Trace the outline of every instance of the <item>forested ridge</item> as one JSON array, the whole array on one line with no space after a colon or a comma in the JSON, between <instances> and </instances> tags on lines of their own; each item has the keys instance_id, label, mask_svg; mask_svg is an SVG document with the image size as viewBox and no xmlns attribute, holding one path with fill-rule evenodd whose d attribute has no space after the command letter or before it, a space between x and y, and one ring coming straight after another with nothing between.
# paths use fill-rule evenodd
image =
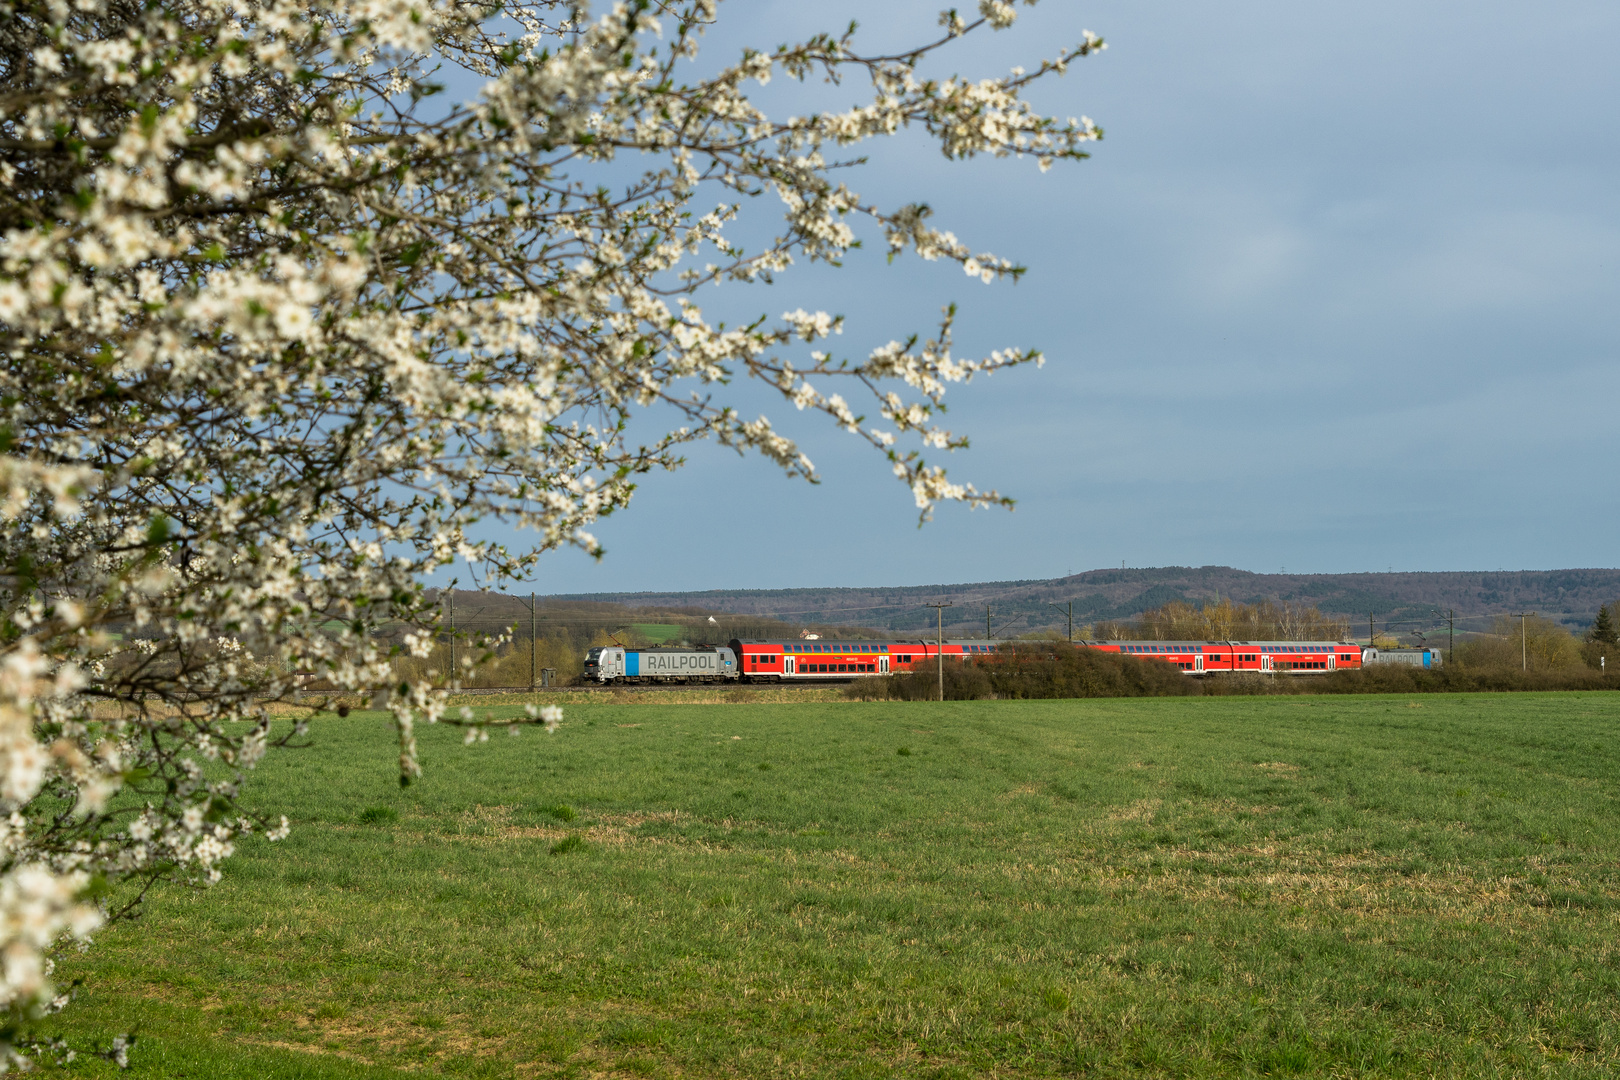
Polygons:
<instances>
[{"instance_id":1,"label":"forested ridge","mask_svg":"<svg viewBox=\"0 0 1620 1080\"><path fill-rule=\"evenodd\" d=\"M1600 606L1620 599L1620 569L1316 574L1258 574L1226 566L1094 570L1062 578L918 586L681 592L597 593L553 597L554 601L607 602L652 608L682 607L778 619L788 623L860 625L919 635L934 626L934 612L919 605L943 600L958 605L946 611L947 628L955 634L984 634L987 604L992 635L1015 636L1043 629L1066 629L1068 604L1072 601L1075 626L1136 618L1146 611L1179 602L1200 606L1223 598L1250 604L1265 601L1315 606L1324 614L1342 616L1364 637L1369 613L1379 626L1437 625L1435 611L1455 610L1459 629L1485 630L1496 614L1532 610L1572 627L1587 626Z\"/></svg>"}]
</instances>

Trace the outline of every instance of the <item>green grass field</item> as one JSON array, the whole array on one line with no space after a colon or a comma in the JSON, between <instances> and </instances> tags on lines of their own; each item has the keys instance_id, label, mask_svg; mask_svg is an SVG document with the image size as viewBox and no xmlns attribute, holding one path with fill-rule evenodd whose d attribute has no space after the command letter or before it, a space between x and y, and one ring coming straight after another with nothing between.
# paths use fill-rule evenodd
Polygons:
<instances>
[{"instance_id":1,"label":"green grass field","mask_svg":"<svg viewBox=\"0 0 1620 1080\"><path fill-rule=\"evenodd\" d=\"M319 748L275 755L259 776L263 800L296 820L288 842L245 844L219 888L157 894L143 923L113 930L60 971L85 983L62 1028L81 1042L139 1028L133 1075L214 1078L637 1076L643 1077L1430 1076L1614 1076L1620 1069L1620 696L1526 694L1409 698L1206 698L928 704L573 705L562 731L464 747L449 729L424 732L425 782L399 790L388 728L374 713L318 723ZM98 1076L111 1067L81 1060L70 1071Z\"/></svg>"}]
</instances>

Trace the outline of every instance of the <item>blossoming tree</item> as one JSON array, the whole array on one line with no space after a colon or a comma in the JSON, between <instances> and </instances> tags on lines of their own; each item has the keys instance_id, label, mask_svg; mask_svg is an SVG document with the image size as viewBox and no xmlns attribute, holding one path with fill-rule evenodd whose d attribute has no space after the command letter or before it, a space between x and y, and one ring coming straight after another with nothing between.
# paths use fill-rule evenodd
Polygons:
<instances>
[{"instance_id":1,"label":"blossoming tree","mask_svg":"<svg viewBox=\"0 0 1620 1080\"><path fill-rule=\"evenodd\" d=\"M747 376L872 445L926 513L940 500L992 505L1000 496L951 481L923 453L960 444L937 420L946 385L1039 357L1026 350L953 358L948 315L937 333L846 359L812 346L839 330L837 319L804 310L725 329L708 321L694 300L709 286L767 280L799 261L836 261L868 229L895 254L951 261L986 282L1021 270L932 227L924 205L875 206L839 181L847 147L910 127L932 135L945 155L1078 159L1098 133L1089 120L1042 117L1023 100L1024 88L1102 46L1092 34L1035 67L985 79L924 77L921 64L956 40L1015 21L1010 3L983 0L971 17L949 10L915 50L868 56L849 32L752 53L699 75L699 38L719 16L715 0L635 0L601 13L561 0L3 0L0 4L0 539L0 1003L15 1023L50 1002L49 951L121 914L156 879L214 880L240 833L287 825L239 804L245 776L266 751L305 734L273 731L266 710L309 671L346 690L384 687L399 733L402 783L418 773L412 725L449 718L437 684L391 683L392 650L426 651L439 616L418 585L425 573L464 557L498 580L524 576L541 552L568 544L593 552L592 520L629 502L637 474L678 465L682 444L707 437L812 479L813 464L767 421L728 404L728 384ZM774 77L862 87L852 108L771 118L748 94ZM727 233L747 207L782 215L770 241L746 252ZM630 419L657 404L680 425L644 442L631 436ZM473 539L470 527L493 519L533 539L510 548ZM383 624L405 630L402 647L375 636Z\"/></svg>"}]
</instances>

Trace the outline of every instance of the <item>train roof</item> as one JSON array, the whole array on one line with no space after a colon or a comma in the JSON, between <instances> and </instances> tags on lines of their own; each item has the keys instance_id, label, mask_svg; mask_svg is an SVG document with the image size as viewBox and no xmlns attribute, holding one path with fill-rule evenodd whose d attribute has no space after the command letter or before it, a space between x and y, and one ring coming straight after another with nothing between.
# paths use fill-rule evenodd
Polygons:
<instances>
[{"instance_id":1,"label":"train roof","mask_svg":"<svg viewBox=\"0 0 1620 1080\"><path fill-rule=\"evenodd\" d=\"M592 646L591 649L618 648L640 653L710 652L714 652L721 648L729 648L729 645L718 645L705 643L691 646L652 646L620 645L612 644L601 646Z\"/></svg>"},{"instance_id":2,"label":"train roof","mask_svg":"<svg viewBox=\"0 0 1620 1080\"><path fill-rule=\"evenodd\" d=\"M1317 641L1265 641L1196 639L1174 640L1138 640L1134 639L1106 640L1087 639L1076 641L1076 644L1117 646L1136 645L1217 646L1249 647L1267 649L1279 649L1307 646L1361 647L1352 642L1321 640Z\"/></svg>"},{"instance_id":3,"label":"train roof","mask_svg":"<svg viewBox=\"0 0 1620 1080\"><path fill-rule=\"evenodd\" d=\"M769 645L778 646L811 644L827 646L913 645L938 647L937 639L909 639L895 638L851 640L819 639L796 639L738 639L736 643L746 645ZM1001 645L1009 642L999 639L948 639L944 640L946 645Z\"/></svg>"}]
</instances>

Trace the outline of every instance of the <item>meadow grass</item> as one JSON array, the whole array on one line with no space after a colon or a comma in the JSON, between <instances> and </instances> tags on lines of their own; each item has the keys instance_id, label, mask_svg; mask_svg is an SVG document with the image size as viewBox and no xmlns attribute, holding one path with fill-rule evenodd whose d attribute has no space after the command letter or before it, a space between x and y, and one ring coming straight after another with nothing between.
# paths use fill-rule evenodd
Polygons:
<instances>
[{"instance_id":1,"label":"meadow grass","mask_svg":"<svg viewBox=\"0 0 1620 1080\"><path fill-rule=\"evenodd\" d=\"M262 801L295 819L286 842L247 841L214 890L163 889L142 922L113 929L58 973L84 982L60 1028L81 1043L137 1028L133 1075L238 1078L629 1076L979 1077L1096 1076L1614 1076L1620 1069L1619 697L1598 693L1336 698L1208 698L1019 702L762 704L720 709L652 703L570 705L563 730L463 747L453 730L423 730L424 781L397 787L390 728L377 713L315 722L316 748L272 755L257 777ZM111 1067L81 1059L72 1072L99 1075Z\"/></svg>"}]
</instances>

